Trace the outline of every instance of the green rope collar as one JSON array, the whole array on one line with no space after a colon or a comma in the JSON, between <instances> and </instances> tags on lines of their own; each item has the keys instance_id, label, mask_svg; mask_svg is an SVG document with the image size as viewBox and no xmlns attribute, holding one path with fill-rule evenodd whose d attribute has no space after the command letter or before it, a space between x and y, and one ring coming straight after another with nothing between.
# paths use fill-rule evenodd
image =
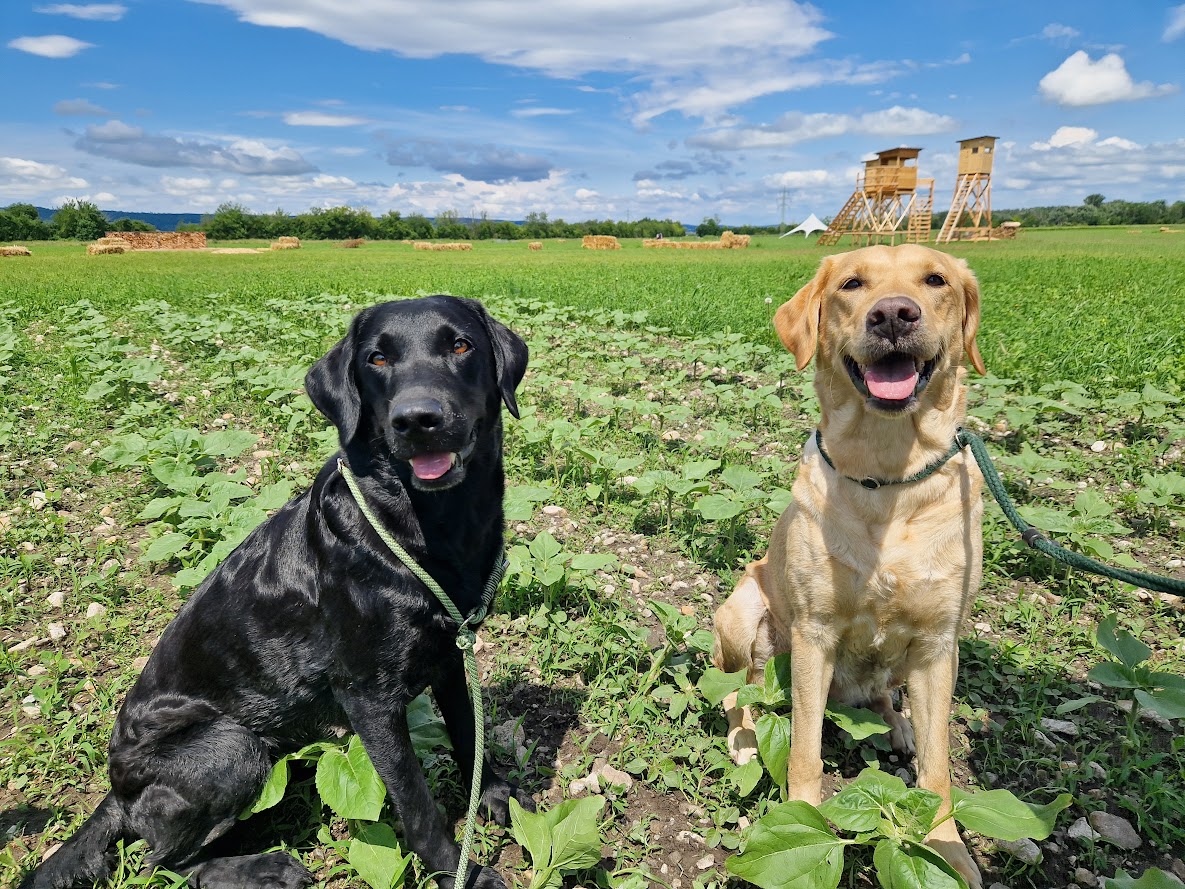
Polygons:
<instances>
[{"instance_id":1,"label":"green rope collar","mask_svg":"<svg viewBox=\"0 0 1185 889\"><path fill-rule=\"evenodd\" d=\"M878 479L871 477L857 478L845 475L843 477L869 489L878 489L882 487L917 482L927 478L936 472L961 450L963 446L957 437L946 454L934 461L918 472L906 478L893 480ZM838 471L830 457L824 448L821 430L815 429L815 441L822 458L831 469Z\"/></svg>"},{"instance_id":2,"label":"green rope collar","mask_svg":"<svg viewBox=\"0 0 1185 889\"><path fill-rule=\"evenodd\" d=\"M455 889L464 889L480 799L485 740L483 702L475 651L476 631L488 616L497 590L508 564L505 559L499 559L486 583L480 603L467 617L463 617L453 601L434 578L389 534L370 509L355 477L345 461L339 458L338 467L360 510L374 531L404 566L414 574L433 594L448 614L458 625L456 644L463 652L467 680L474 713L475 743L470 799L455 878Z\"/></svg>"}]
</instances>

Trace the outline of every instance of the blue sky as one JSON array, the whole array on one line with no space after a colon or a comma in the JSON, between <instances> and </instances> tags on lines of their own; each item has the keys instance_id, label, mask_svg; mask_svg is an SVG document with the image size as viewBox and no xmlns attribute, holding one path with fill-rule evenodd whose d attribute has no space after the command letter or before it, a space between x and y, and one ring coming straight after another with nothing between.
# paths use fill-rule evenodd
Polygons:
<instances>
[{"instance_id":1,"label":"blue sky","mask_svg":"<svg viewBox=\"0 0 1185 889\"><path fill-rule=\"evenodd\" d=\"M229 201L259 212L342 205L432 215L445 211L517 219L532 211L566 219L668 217L694 223L713 215L728 223L766 224L787 221L835 213L852 190L861 161L874 152L902 145L921 147L920 174L936 179L935 208L949 206L959 140L986 134L1000 137L992 185L997 208L1080 202L1089 193L1131 200L1185 200L1185 5L1150 2L821 2L813 5L782 0L515 0L136 0L71 4L7 0L0 27L0 207L18 201L53 207L70 197L88 199L109 210L208 212Z\"/></svg>"}]
</instances>

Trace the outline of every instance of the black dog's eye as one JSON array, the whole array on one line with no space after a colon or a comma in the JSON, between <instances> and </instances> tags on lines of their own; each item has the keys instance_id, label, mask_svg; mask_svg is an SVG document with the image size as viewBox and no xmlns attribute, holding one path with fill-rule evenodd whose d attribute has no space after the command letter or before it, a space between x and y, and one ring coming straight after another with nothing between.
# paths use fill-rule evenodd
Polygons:
<instances>
[{"instance_id":1,"label":"black dog's eye","mask_svg":"<svg viewBox=\"0 0 1185 889\"><path fill-rule=\"evenodd\" d=\"M941 287L946 285L947 281L942 275L934 273L929 275L925 280L925 282L928 286L935 287Z\"/></svg>"},{"instance_id":2,"label":"black dog's eye","mask_svg":"<svg viewBox=\"0 0 1185 889\"><path fill-rule=\"evenodd\" d=\"M851 278L842 285L840 289L849 291L857 289L862 286L862 281L858 278Z\"/></svg>"},{"instance_id":3,"label":"black dog's eye","mask_svg":"<svg viewBox=\"0 0 1185 889\"><path fill-rule=\"evenodd\" d=\"M379 351L374 351L367 357L367 362L375 366L382 367L387 365L388 359L386 355Z\"/></svg>"},{"instance_id":4,"label":"black dog's eye","mask_svg":"<svg viewBox=\"0 0 1185 889\"><path fill-rule=\"evenodd\" d=\"M452 352L455 354L463 354L469 351L473 348L472 343L465 339L459 337L452 343Z\"/></svg>"}]
</instances>

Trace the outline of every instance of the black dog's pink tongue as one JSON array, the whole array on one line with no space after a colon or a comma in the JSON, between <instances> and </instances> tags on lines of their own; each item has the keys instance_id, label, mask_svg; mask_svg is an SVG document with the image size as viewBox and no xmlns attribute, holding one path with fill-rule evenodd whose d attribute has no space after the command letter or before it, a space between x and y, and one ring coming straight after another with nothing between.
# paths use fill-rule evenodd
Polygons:
<instances>
[{"instance_id":1,"label":"black dog's pink tongue","mask_svg":"<svg viewBox=\"0 0 1185 889\"><path fill-rule=\"evenodd\" d=\"M912 357L901 355L884 359L863 369L865 383L870 393L875 397L887 400L904 400L913 395L918 381L918 374Z\"/></svg>"},{"instance_id":2,"label":"black dog's pink tongue","mask_svg":"<svg viewBox=\"0 0 1185 889\"><path fill-rule=\"evenodd\" d=\"M410 460L414 474L421 479L432 480L439 478L449 471L453 464L453 454L449 452L438 452L414 456Z\"/></svg>"}]
</instances>

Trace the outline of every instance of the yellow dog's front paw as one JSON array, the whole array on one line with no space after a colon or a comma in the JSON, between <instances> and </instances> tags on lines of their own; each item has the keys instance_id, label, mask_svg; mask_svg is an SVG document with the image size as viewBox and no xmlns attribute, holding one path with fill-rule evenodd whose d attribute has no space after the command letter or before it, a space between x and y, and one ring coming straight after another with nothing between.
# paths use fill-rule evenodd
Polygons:
<instances>
[{"instance_id":1,"label":"yellow dog's front paw","mask_svg":"<svg viewBox=\"0 0 1185 889\"><path fill-rule=\"evenodd\" d=\"M757 756L757 739L754 729L738 727L728 733L728 746L731 757L737 765L744 765Z\"/></svg>"}]
</instances>

